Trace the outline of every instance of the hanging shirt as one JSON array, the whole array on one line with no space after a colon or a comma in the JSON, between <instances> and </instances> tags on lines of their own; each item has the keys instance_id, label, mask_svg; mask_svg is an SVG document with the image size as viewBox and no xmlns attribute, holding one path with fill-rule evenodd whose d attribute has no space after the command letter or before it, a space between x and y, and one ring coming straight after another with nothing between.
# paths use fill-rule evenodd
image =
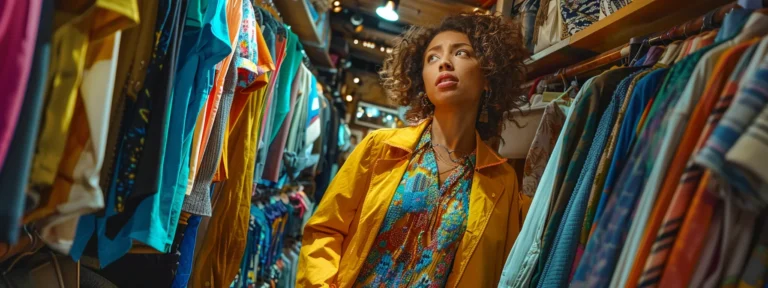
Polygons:
<instances>
[{"instance_id":1,"label":"hanging shirt","mask_svg":"<svg viewBox=\"0 0 768 288\"><path fill-rule=\"evenodd\" d=\"M51 40L53 29L54 3L50 1L42 1L40 16L37 23L29 26L38 26L30 73L26 83L26 91L23 95L23 99L16 127L13 133L5 161L0 166L0 194L0 222L0 242L15 244L19 235L18 223L20 223L24 211L27 185L43 110L45 88L51 52ZM13 71L18 75L20 71ZM16 47L20 45L10 45Z\"/></svg>"},{"instance_id":2,"label":"hanging shirt","mask_svg":"<svg viewBox=\"0 0 768 288\"><path fill-rule=\"evenodd\" d=\"M545 107L542 117L533 140L526 156L522 184L522 193L528 196L533 197L545 168L564 124L566 115L556 102L552 102Z\"/></svg>"},{"instance_id":3,"label":"hanging shirt","mask_svg":"<svg viewBox=\"0 0 768 288\"><path fill-rule=\"evenodd\" d=\"M0 35L0 62L5 64L0 69L0 87L3 87L3 95L0 99L0 168L2 168L12 140L23 102L35 50L35 44L42 4L41 0L33 1L3 1L0 5L4 19L2 26L2 35Z\"/></svg>"},{"instance_id":4,"label":"hanging shirt","mask_svg":"<svg viewBox=\"0 0 768 288\"><path fill-rule=\"evenodd\" d=\"M613 158L600 194L600 198L595 211L590 229L590 234L601 215L607 201L612 192L620 174L626 163L637 136L637 127L642 123L641 119L646 108L654 99L659 88L667 75L668 69L659 69L651 73L638 82L638 86L633 92L630 98L625 117L618 132Z\"/></svg>"},{"instance_id":5,"label":"hanging shirt","mask_svg":"<svg viewBox=\"0 0 768 288\"><path fill-rule=\"evenodd\" d=\"M629 85L637 72L632 73L634 69L616 69L599 76L593 89L605 93L611 93L611 96L598 94L592 97L609 98L610 102L603 113L599 121L578 180L573 190L573 194L564 212L555 236L541 279L538 284L539 287L561 287L567 284L573 262L586 208L587 202L599 160L604 150L612 126L629 88Z\"/></svg>"},{"instance_id":6,"label":"hanging shirt","mask_svg":"<svg viewBox=\"0 0 768 288\"><path fill-rule=\"evenodd\" d=\"M557 166L563 156L567 132L571 127L567 125L572 122L576 108L582 100L584 93L588 91L594 78L591 78L584 83L584 88L579 91L572 104L572 108L568 111L563 129L558 138L535 193L532 204L521 231L508 256L503 269L499 287L527 287L535 268L541 252L541 238L548 214L549 205L553 197L552 190L555 182Z\"/></svg>"},{"instance_id":7,"label":"hanging shirt","mask_svg":"<svg viewBox=\"0 0 768 288\"><path fill-rule=\"evenodd\" d=\"M69 197L68 190L59 190L53 193L48 189L53 185L66 150L67 141L75 114L75 107L81 95L81 87L86 67L96 54L88 52L91 44L102 40L118 31L134 25L139 21L138 9L135 1L100 0L83 7L71 2L57 8L55 13L68 21L56 29L53 36L51 62L45 99L44 117L35 153L30 180L30 193L38 197L43 196L39 208L24 217L25 224L37 220L54 212L60 204L65 203ZM72 10L85 11L80 14L71 14L67 12Z\"/></svg>"},{"instance_id":8,"label":"hanging shirt","mask_svg":"<svg viewBox=\"0 0 768 288\"><path fill-rule=\"evenodd\" d=\"M383 285L394 287L429 286L443 287L450 274L461 237L466 229L469 210L469 193L471 189L475 158L474 153L467 157L461 165L440 185L436 155L432 149L430 126L424 132L397 189L378 233L358 275L355 287L379 287Z\"/></svg>"},{"instance_id":9,"label":"hanging shirt","mask_svg":"<svg viewBox=\"0 0 768 288\"><path fill-rule=\"evenodd\" d=\"M591 189L584 220L581 229L579 242L574 263L578 264L588 240L592 225L595 219L595 215L606 180L608 174L616 152L617 145L624 120L630 105L631 99L635 95L635 88L641 89L640 80L644 79L646 75L650 74L653 70L646 70L638 73L630 83L629 88L617 116L616 120L610 133L609 139L606 145L606 149L601 158L595 173L595 179ZM647 103L639 103L644 105ZM632 108L638 109L636 106ZM625 153L620 156L625 156ZM575 264L573 269L575 271Z\"/></svg>"},{"instance_id":10,"label":"hanging shirt","mask_svg":"<svg viewBox=\"0 0 768 288\"><path fill-rule=\"evenodd\" d=\"M133 238L149 241L150 236L146 227L134 226L133 213L141 208L141 203L145 203L143 209L152 209L153 203L142 201L148 198L155 200L152 196L158 186L156 164L160 156L160 147L143 146L139 144L163 143L163 137L158 128L164 127L162 119L149 123L149 118L144 117L150 108L163 108L168 100L169 82L173 74L168 70L174 67L172 59L175 54L174 44L178 44L179 37L174 37L178 28L176 24L182 16L181 1L161 1L155 10L141 10L142 15L151 11L157 14L155 25L151 29L150 35L160 35L154 43L151 53L152 57L145 69L137 69L147 73L146 81L133 83L141 87L136 98L128 100L122 121L124 125L114 164L115 168L106 195L104 216L91 214L81 217L77 226L77 233L70 255L78 260L95 231L98 242L98 254L101 265L106 265L122 256L130 249ZM139 217L150 218L157 214L138 212ZM142 2L142 8L146 8L153 3ZM146 35L142 32L130 31L132 40L135 33ZM140 30L148 29L143 21ZM111 225L107 225L107 217L115 217L109 219ZM142 161L131 157L142 157Z\"/></svg>"},{"instance_id":11,"label":"hanging shirt","mask_svg":"<svg viewBox=\"0 0 768 288\"><path fill-rule=\"evenodd\" d=\"M733 79L731 72L739 61L741 54L752 44L748 44L724 55L721 59L721 64L716 65L712 79L716 83L708 88L690 118L690 123L681 138L681 142L675 155L670 162L666 178L658 193L658 198L653 206L653 215L649 215L647 224L630 230L629 240L632 244L626 247L622 253L630 266L634 261L634 255L638 255L637 260L645 263L648 254L647 247L650 243L646 244L640 239L644 231L653 231L654 237L660 226L662 211L667 211L672 197L681 179L695 179L684 176L684 171L689 171L686 164L695 147L697 142L705 127L708 119L723 90L723 86L729 75ZM625 267L620 271L618 280L625 284L629 279L629 267ZM734 75L741 75L742 71ZM640 250L641 245L645 247Z\"/></svg>"}]
</instances>

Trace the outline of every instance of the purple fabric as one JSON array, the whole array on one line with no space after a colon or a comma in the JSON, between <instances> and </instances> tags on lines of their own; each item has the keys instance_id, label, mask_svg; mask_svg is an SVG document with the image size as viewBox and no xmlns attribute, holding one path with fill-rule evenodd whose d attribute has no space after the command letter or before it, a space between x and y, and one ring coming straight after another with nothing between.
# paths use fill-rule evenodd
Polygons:
<instances>
[{"instance_id":1,"label":"purple fabric","mask_svg":"<svg viewBox=\"0 0 768 288\"><path fill-rule=\"evenodd\" d=\"M3 92L0 96L0 167L2 167L12 139L24 96L33 57L41 7L41 0L29 0L25 1L11 0L0 0L0 64L0 88Z\"/></svg>"},{"instance_id":2,"label":"purple fabric","mask_svg":"<svg viewBox=\"0 0 768 288\"><path fill-rule=\"evenodd\" d=\"M642 64L642 66L648 66L656 64L665 50L666 48L659 46L652 46L647 53L645 57L645 61Z\"/></svg>"}]
</instances>

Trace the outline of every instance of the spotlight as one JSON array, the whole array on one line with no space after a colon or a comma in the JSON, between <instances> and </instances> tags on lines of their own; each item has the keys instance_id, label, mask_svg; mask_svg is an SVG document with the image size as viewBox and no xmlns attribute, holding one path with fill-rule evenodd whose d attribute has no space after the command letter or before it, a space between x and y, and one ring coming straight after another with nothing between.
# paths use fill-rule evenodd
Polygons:
<instances>
[{"instance_id":1,"label":"spotlight","mask_svg":"<svg viewBox=\"0 0 768 288\"><path fill-rule=\"evenodd\" d=\"M346 98L345 98L347 102L352 102L353 100L353 96L351 95L346 95Z\"/></svg>"},{"instance_id":2,"label":"spotlight","mask_svg":"<svg viewBox=\"0 0 768 288\"><path fill-rule=\"evenodd\" d=\"M354 77L353 80L354 83L356 84L360 83L360 78L356 77Z\"/></svg>"},{"instance_id":3,"label":"spotlight","mask_svg":"<svg viewBox=\"0 0 768 288\"><path fill-rule=\"evenodd\" d=\"M380 51L383 52L385 52L385 47L380 47Z\"/></svg>"},{"instance_id":4,"label":"spotlight","mask_svg":"<svg viewBox=\"0 0 768 288\"><path fill-rule=\"evenodd\" d=\"M353 42L353 43L357 45L359 42L359 40L358 39L354 39Z\"/></svg>"},{"instance_id":5,"label":"spotlight","mask_svg":"<svg viewBox=\"0 0 768 288\"><path fill-rule=\"evenodd\" d=\"M338 13L342 11L342 7L341 6L337 6L333 8L333 12Z\"/></svg>"},{"instance_id":6,"label":"spotlight","mask_svg":"<svg viewBox=\"0 0 768 288\"><path fill-rule=\"evenodd\" d=\"M335 6L340 6L341 2L340 4L340 1L334 1L333 4Z\"/></svg>"},{"instance_id":7,"label":"spotlight","mask_svg":"<svg viewBox=\"0 0 768 288\"><path fill-rule=\"evenodd\" d=\"M358 25L357 27L356 25L355 32L358 33L362 32L364 28L363 25Z\"/></svg>"},{"instance_id":8,"label":"spotlight","mask_svg":"<svg viewBox=\"0 0 768 288\"><path fill-rule=\"evenodd\" d=\"M382 18L389 21L397 21L399 18L397 11L397 7L399 3L399 1L387 0L384 4L384 5L377 8L376 11L377 15L378 15Z\"/></svg>"}]
</instances>

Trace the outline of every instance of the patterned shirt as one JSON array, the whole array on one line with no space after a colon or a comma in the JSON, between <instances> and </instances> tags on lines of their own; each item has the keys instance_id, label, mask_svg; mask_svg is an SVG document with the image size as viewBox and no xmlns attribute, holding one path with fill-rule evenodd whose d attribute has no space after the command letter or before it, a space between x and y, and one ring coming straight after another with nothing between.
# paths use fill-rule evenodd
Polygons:
<instances>
[{"instance_id":1,"label":"patterned shirt","mask_svg":"<svg viewBox=\"0 0 768 288\"><path fill-rule=\"evenodd\" d=\"M443 287L447 281L462 235L466 228L469 210L469 193L471 189L475 160L475 153L465 158L464 164L457 167L446 179L444 185L439 185L438 170L435 153L431 147L431 126L424 132L399 185L396 190L379 232L358 276L355 287Z\"/></svg>"}]
</instances>

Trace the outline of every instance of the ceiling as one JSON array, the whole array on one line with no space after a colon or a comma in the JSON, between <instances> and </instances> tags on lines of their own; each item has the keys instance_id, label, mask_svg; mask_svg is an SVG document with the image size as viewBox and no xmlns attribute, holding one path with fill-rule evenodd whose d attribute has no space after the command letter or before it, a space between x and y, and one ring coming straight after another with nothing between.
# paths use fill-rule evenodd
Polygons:
<instances>
[{"instance_id":1,"label":"ceiling","mask_svg":"<svg viewBox=\"0 0 768 288\"><path fill-rule=\"evenodd\" d=\"M399 22L406 24L425 25L437 24L447 15L455 14L463 12L471 12L476 8L487 8L494 4L497 0L401 0L397 11L400 17ZM342 6L346 8L358 9L369 14L374 15L377 7L382 6L384 0L341 0Z\"/></svg>"}]
</instances>

